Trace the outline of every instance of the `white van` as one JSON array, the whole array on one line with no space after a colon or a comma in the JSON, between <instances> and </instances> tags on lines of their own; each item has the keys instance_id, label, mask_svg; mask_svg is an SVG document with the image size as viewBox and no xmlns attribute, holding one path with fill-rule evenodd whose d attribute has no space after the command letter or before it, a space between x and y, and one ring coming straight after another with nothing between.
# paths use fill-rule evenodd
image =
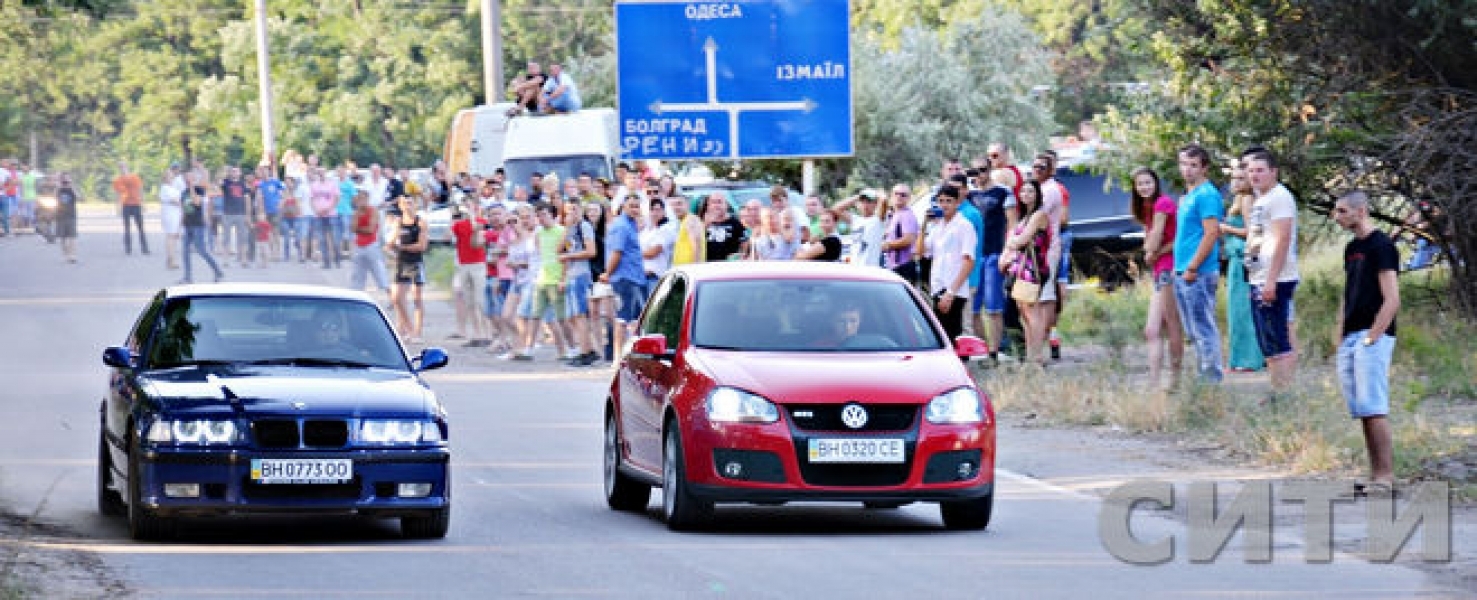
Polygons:
<instances>
[{"instance_id":1,"label":"white van","mask_svg":"<svg viewBox=\"0 0 1477 600\"><path fill-rule=\"evenodd\" d=\"M507 120L502 159L506 177L505 189L511 198L515 186L527 187L534 172L544 175L556 173L561 182L587 172L593 177L613 178L614 168L620 158L618 115L612 108L591 108L565 114L515 117Z\"/></svg>"},{"instance_id":2,"label":"white van","mask_svg":"<svg viewBox=\"0 0 1477 600\"><path fill-rule=\"evenodd\" d=\"M458 111L454 119L445 145L444 156L449 174L454 176L463 172L485 177L491 176L498 168L503 167L505 139L509 122L508 111L514 107L513 103L504 102L491 105L484 105Z\"/></svg>"}]
</instances>

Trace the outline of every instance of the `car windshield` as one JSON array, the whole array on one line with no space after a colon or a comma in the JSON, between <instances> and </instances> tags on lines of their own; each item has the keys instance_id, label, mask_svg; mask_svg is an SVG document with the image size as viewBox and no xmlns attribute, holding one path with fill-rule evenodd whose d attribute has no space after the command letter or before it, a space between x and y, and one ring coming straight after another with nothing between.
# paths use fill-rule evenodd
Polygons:
<instances>
[{"instance_id":1,"label":"car windshield","mask_svg":"<svg viewBox=\"0 0 1477 600\"><path fill-rule=\"evenodd\" d=\"M612 177L604 157L593 155L508 159L504 165L507 184L505 192L511 197L515 186L528 187L531 175L536 172L546 176L552 173L557 174L559 181L575 179L582 173L589 173L593 177Z\"/></svg>"},{"instance_id":2,"label":"car windshield","mask_svg":"<svg viewBox=\"0 0 1477 600\"><path fill-rule=\"evenodd\" d=\"M366 303L328 298L222 296L182 298L170 301L163 311L149 350L148 368L171 368L190 365L239 364L270 364L342 367L371 367L408 370L408 363L388 324L375 306Z\"/></svg>"},{"instance_id":3,"label":"car windshield","mask_svg":"<svg viewBox=\"0 0 1477 600\"><path fill-rule=\"evenodd\" d=\"M692 338L695 346L718 349L756 351L870 351L931 350L944 348L943 341L903 282L844 281L800 279L742 280L705 282L697 289Z\"/></svg>"}]
</instances>

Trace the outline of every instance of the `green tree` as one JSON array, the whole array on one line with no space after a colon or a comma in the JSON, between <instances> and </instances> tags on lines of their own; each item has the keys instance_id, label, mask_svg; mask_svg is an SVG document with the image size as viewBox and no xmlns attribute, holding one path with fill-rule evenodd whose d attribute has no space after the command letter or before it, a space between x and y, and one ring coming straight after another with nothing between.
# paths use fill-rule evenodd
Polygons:
<instances>
[{"instance_id":1,"label":"green tree","mask_svg":"<svg viewBox=\"0 0 1477 600\"><path fill-rule=\"evenodd\" d=\"M1355 185L1375 195L1377 217L1396 225L1424 201L1426 217L1440 223L1432 232L1450 260L1457 302L1469 317L1477 320L1477 281L1468 258L1477 254L1477 231L1463 225L1477 218L1477 200L1471 187L1477 99L1473 89L1476 62L1477 2L1426 0L1322 0L1300 1L1202 0L1195 3L1139 1L1156 27L1153 48L1165 81L1146 95L1111 111L1105 121L1107 167L1120 174L1135 164L1168 164L1177 145L1196 140L1225 157L1255 143L1270 148L1281 157L1283 179L1313 213L1327 212L1340 192Z\"/></svg>"}]
</instances>

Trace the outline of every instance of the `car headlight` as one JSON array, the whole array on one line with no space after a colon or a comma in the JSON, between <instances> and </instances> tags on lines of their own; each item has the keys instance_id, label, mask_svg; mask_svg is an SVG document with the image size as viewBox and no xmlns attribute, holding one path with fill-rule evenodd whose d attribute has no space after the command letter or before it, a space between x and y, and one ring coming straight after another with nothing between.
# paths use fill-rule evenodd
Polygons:
<instances>
[{"instance_id":1,"label":"car headlight","mask_svg":"<svg viewBox=\"0 0 1477 600\"><path fill-rule=\"evenodd\" d=\"M746 422L769 423L777 421L779 417L778 409L773 403L762 397L730 387L720 387L713 390L708 396L706 404L707 410L707 420L715 422Z\"/></svg>"},{"instance_id":2,"label":"car headlight","mask_svg":"<svg viewBox=\"0 0 1477 600\"><path fill-rule=\"evenodd\" d=\"M974 389L967 387L961 387L940 395L931 400L927 406L925 416L929 422L939 424L963 424L978 423L985 420L985 413L983 403L979 395Z\"/></svg>"},{"instance_id":3,"label":"car headlight","mask_svg":"<svg viewBox=\"0 0 1477 600\"><path fill-rule=\"evenodd\" d=\"M443 441L440 429L435 422L408 420L363 420L361 424L359 440L366 443L377 444L405 444L421 442L438 442Z\"/></svg>"},{"instance_id":4,"label":"car headlight","mask_svg":"<svg viewBox=\"0 0 1477 600\"><path fill-rule=\"evenodd\" d=\"M145 438L150 442L155 443L200 444L229 444L236 441L238 432L234 421L197 419L199 420L158 420L152 423Z\"/></svg>"}]
</instances>

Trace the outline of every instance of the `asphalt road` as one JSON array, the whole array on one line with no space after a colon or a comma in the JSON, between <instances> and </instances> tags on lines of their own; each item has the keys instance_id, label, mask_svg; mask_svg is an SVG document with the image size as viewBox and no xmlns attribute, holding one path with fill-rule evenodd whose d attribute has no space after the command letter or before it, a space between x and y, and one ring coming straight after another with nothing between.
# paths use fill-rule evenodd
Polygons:
<instances>
[{"instance_id":1,"label":"asphalt road","mask_svg":"<svg viewBox=\"0 0 1477 600\"><path fill-rule=\"evenodd\" d=\"M100 349L120 342L145 298L180 275L164 269L160 237L152 214L153 256L123 256L113 217L102 215L83 218L80 264L65 265L58 249L32 237L0 239L0 500L11 511L57 527L18 546L27 554L78 549L96 553L113 577L138 597L451 597L792 598L1169 597L1246 595L1371 597L1447 595L1414 569L1341 558L1329 564L1305 564L1297 548L1279 545L1273 564L1244 564L1235 545L1215 564L1193 565L1183 558L1152 568L1121 563L1106 552L1098 538L1098 499L1016 474L1022 462L1072 461L1072 453L1038 454L1029 431L1002 429L996 510L993 525L985 532L945 532L933 504L870 512L852 504L721 508L713 531L689 534L670 533L658 519L659 494L645 514L614 513L605 508L600 489L600 400L610 371L567 369L545 362L515 366L452 347L452 366L428 377L451 410L455 498L450 536L439 541L403 542L394 523L341 518L194 521L175 543L137 543L128 539L123 520L102 518L93 511L97 408L105 382ZM342 284L348 272L274 263L269 269L228 269L228 279ZM1183 529L1153 517L1136 519L1133 531L1147 540ZM439 304L431 313L428 339L445 333L448 311ZM67 595L102 595L101 591L74 587Z\"/></svg>"}]
</instances>

